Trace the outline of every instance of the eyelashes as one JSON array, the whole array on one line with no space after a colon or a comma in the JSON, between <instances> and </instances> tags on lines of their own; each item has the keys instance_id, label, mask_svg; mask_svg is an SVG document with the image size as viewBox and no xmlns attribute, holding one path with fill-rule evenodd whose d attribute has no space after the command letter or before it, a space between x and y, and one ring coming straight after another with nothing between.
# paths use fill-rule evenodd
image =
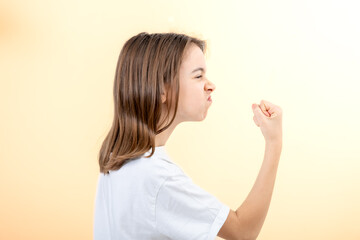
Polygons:
<instances>
[{"instance_id":1,"label":"eyelashes","mask_svg":"<svg viewBox=\"0 0 360 240\"><path fill-rule=\"evenodd\" d=\"M198 76L195 78L199 79L202 78L202 75Z\"/></svg>"}]
</instances>

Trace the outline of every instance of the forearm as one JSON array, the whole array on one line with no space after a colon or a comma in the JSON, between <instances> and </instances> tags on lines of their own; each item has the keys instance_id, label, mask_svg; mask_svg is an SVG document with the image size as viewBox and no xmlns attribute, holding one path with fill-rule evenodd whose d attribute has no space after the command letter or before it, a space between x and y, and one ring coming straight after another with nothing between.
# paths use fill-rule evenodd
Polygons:
<instances>
[{"instance_id":1,"label":"forearm","mask_svg":"<svg viewBox=\"0 0 360 240\"><path fill-rule=\"evenodd\" d=\"M243 227L243 229L247 229L249 234L248 235L255 239L258 235L262 227L269 208L270 203L274 187L278 165L281 153L282 147L282 141L276 142L266 142L265 147L264 159L260 170L256 180L250 192L247 197L243 203L236 211L236 213Z\"/></svg>"}]
</instances>

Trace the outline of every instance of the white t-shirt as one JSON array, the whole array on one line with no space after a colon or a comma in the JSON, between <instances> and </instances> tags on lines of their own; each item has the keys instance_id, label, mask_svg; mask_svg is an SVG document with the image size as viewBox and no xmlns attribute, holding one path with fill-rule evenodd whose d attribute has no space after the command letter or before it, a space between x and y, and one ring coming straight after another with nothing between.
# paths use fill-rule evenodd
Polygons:
<instances>
[{"instance_id":1,"label":"white t-shirt","mask_svg":"<svg viewBox=\"0 0 360 240\"><path fill-rule=\"evenodd\" d=\"M96 192L94 222L94 240L122 239L136 240L157 239L214 240L229 214L230 208L222 203L216 198L198 186L185 174L181 168L171 161L166 152L164 146L155 147L155 154L150 158L143 157L150 155L151 149L140 158L126 162L119 170L110 171L109 175L100 174Z\"/></svg>"}]
</instances>

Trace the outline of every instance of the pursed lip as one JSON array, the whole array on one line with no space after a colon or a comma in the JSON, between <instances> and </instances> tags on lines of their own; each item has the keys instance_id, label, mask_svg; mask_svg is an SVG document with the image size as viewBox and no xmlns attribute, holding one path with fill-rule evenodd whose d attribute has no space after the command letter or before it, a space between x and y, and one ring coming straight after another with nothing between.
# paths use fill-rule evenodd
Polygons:
<instances>
[{"instance_id":1,"label":"pursed lip","mask_svg":"<svg viewBox=\"0 0 360 240\"><path fill-rule=\"evenodd\" d=\"M210 95L207 100L210 101L212 101L211 96L212 95Z\"/></svg>"}]
</instances>

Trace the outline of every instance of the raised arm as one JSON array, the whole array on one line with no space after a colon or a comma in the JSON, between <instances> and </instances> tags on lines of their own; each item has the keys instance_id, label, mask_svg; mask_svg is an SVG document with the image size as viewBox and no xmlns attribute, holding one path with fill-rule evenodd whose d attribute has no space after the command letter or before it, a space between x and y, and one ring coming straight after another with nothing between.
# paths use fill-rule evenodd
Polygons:
<instances>
[{"instance_id":1,"label":"raised arm","mask_svg":"<svg viewBox=\"0 0 360 240\"><path fill-rule=\"evenodd\" d=\"M282 112L281 108L269 102L262 100L260 104L261 105L253 104L254 120L255 124L261 129L265 139L265 148L264 159L260 170L256 180L250 192L244 202L238 207L236 211L230 210L230 212L227 219L220 230L217 236L231 240L243 240L241 239L251 240L256 239L259 234L265 220L269 207L273 191L279 162L282 149Z\"/></svg>"}]
</instances>

